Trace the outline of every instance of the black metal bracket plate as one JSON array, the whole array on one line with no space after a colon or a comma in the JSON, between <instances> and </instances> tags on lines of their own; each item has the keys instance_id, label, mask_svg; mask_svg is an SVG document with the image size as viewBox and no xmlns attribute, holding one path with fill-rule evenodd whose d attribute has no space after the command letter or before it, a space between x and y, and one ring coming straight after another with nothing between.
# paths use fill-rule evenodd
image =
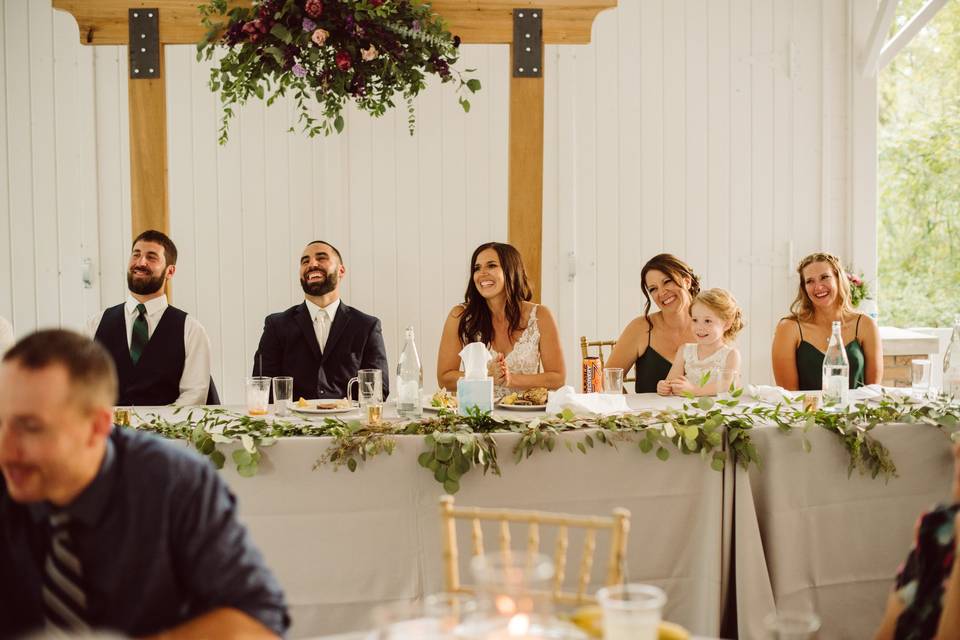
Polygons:
<instances>
[{"instance_id":1,"label":"black metal bracket plate","mask_svg":"<svg viewBox=\"0 0 960 640\"><path fill-rule=\"evenodd\" d=\"M128 40L129 58L129 79L160 78L160 62L161 46L159 38L159 10L155 8L128 9L128 16L129 36Z\"/></svg>"},{"instance_id":2,"label":"black metal bracket plate","mask_svg":"<svg viewBox=\"0 0 960 640\"><path fill-rule=\"evenodd\" d=\"M542 52L543 48L542 29L543 10L538 8L513 9L513 77L542 77Z\"/></svg>"}]
</instances>

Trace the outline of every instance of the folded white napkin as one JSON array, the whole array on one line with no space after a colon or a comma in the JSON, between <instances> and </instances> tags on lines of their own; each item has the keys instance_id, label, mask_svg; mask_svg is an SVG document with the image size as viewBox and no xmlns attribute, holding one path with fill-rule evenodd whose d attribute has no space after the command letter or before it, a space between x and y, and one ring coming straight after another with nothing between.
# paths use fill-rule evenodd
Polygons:
<instances>
[{"instance_id":1,"label":"folded white napkin","mask_svg":"<svg viewBox=\"0 0 960 640\"><path fill-rule=\"evenodd\" d=\"M788 391L780 386L747 384L744 395L749 399L770 404L777 404L783 402L792 402L803 395L802 393Z\"/></svg>"},{"instance_id":2,"label":"folded white napkin","mask_svg":"<svg viewBox=\"0 0 960 640\"><path fill-rule=\"evenodd\" d=\"M565 409L570 409L576 415L607 415L628 412L630 409L623 394L614 394L592 393L588 394L576 393L572 386L565 386L555 391L549 392L546 411L549 415L561 412Z\"/></svg>"},{"instance_id":3,"label":"folded white napkin","mask_svg":"<svg viewBox=\"0 0 960 640\"><path fill-rule=\"evenodd\" d=\"M884 394L893 400L897 400L915 403L923 402L926 398L926 392L922 390L915 390L909 387L888 387L877 384L873 384L851 390L849 394L850 401L880 400Z\"/></svg>"}]
</instances>

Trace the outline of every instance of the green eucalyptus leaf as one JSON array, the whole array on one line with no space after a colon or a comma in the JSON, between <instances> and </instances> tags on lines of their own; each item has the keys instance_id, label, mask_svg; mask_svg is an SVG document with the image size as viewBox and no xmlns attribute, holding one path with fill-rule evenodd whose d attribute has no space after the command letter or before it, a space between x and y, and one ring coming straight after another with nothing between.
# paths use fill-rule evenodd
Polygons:
<instances>
[{"instance_id":1,"label":"green eucalyptus leaf","mask_svg":"<svg viewBox=\"0 0 960 640\"><path fill-rule=\"evenodd\" d=\"M241 466L249 465L253 463L253 458L251 454L247 451L243 449L240 449L233 451L232 456L233 461L238 467Z\"/></svg>"},{"instance_id":2,"label":"green eucalyptus leaf","mask_svg":"<svg viewBox=\"0 0 960 640\"><path fill-rule=\"evenodd\" d=\"M422 452L418 457L418 463L421 466L426 468L429 467L429 463L434 459L432 453L433 452Z\"/></svg>"},{"instance_id":3,"label":"green eucalyptus leaf","mask_svg":"<svg viewBox=\"0 0 960 640\"><path fill-rule=\"evenodd\" d=\"M644 454L648 453L652 450L653 446L653 442L648 439L644 439L639 441L639 447Z\"/></svg>"},{"instance_id":4,"label":"green eucalyptus leaf","mask_svg":"<svg viewBox=\"0 0 960 640\"><path fill-rule=\"evenodd\" d=\"M214 466L218 470L222 469L225 463L225 456L221 451L217 450L210 454L210 460Z\"/></svg>"},{"instance_id":5,"label":"green eucalyptus leaf","mask_svg":"<svg viewBox=\"0 0 960 640\"><path fill-rule=\"evenodd\" d=\"M346 464L350 472L355 472L358 464L355 458L351 457L350 459L349 457Z\"/></svg>"},{"instance_id":6,"label":"green eucalyptus leaf","mask_svg":"<svg viewBox=\"0 0 960 640\"><path fill-rule=\"evenodd\" d=\"M656 453L657 458L663 461L665 461L670 457L670 453L667 449L663 447L659 447Z\"/></svg>"},{"instance_id":7,"label":"green eucalyptus leaf","mask_svg":"<svg viewBox=\"0 0 960 640\"><path fill-rule=\"evenodd\" d=\"M449 494L455 494L459 491L460 487L459 482L455 480L447 479L443 483L444 490Z\"/></svg>"},{"instance_id":8,"label":"green eucalyptus leaf","mask_svg":"<svg viewBox=\"0 0 960 640\"><path fill-rule=\"evenodd\" d=\"M237 467L238 474L242 477L248 478L256 475L258 471L258 465L255 463L249 463L251 464L242 465Z\"/></svg>"}]
</instances>

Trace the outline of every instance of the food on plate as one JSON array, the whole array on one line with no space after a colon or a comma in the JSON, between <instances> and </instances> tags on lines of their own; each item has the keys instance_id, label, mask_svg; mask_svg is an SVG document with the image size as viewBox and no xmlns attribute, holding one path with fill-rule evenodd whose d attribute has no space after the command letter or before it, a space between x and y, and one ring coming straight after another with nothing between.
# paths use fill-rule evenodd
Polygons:
<instances>
[{"instance_id":1,"label":"food on plate","mask_svg":"<svg viewBox=\"0 0 960 640\"><path fill-rule=\"evenodd\" d=\"M570 622L574 624L592 638L602 638L603 634L603 621L602 617L603 613L601 607L597 605L588 605L578 608L570 617Z\"/></svg>"},{"instance_id":2,"label":"food on plate","mask_svg":"<svg viewBox=\"0 0 960 640\"><path fill-rule=\"evenodd\" d=\"M458 408L458 401L456 396L445 389L441 389L432 395L430 403L432 407L447 408Z\"/></svg>"},{"instance_id":3,"label":"food on plate","mask_svg":"<svg viewBox=\"0 0 960 640\"><path fill-rule=\"evenodd\" d=\"M522 406L545 405L547 401L548 392L546 388L542 387L535 387L524 391L511 393L505 396L501 399L500 403L504 405Z\"/></svg>"},{"instance_id":4,"label":"food on plate","mask_svg":"<svg viewBox=\"0 0 960 640\"><path fill-rule=\"evenodd\" d=\"M296 408L303 409L331 410L336 409L347 409L351 408L352 404L350 400L345 398L341 399L307 400L300 396L296 403Z\"/></svg>"},{"instance_id":5,"label":"food on plate","mask_svg":"<svg viewBox=\"0 0 960 640\"><path fill-rule=\"evenodd\" d=\"M689 640L691 634L685 628L675 623L664 621L660 621L658 628L658 640Z\"/></svg>"},{"instance_id":6,"label":"food on plate","mask_svg":"<svg viewBox=\"0 0 960 640\"><path fill-rule=\"evenodd\" d=\"M603 638L603 609L598 605L587 605L579 608L569 615L569 621L592 638ZM690 634L686 629L678 624L662 620L657 627L657 640L689 640Z\"/></svg>"}]
</instances>

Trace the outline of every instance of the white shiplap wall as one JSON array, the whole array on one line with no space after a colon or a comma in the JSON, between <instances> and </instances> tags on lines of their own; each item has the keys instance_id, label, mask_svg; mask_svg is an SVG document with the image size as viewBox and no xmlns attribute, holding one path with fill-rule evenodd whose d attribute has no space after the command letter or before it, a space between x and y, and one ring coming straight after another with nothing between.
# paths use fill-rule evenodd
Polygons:
<instances>
[{"instance_id":1,"label":"white shiplap wall","mask_svg":"<svg viewBox=\"0 0 960 640\"><path fill-rule=\"evenodd\" d=\"M739 339L750 380L770 380L769 346L775 321L786 311L796 286L791 265L807 252L823 248L849 256L871 277L875 274L875 86L855 69L877 5L871 0L622 0L618 9L599 15L590 46L546 47L543 298L559 318L571 382L576 379L579 335L613 337L643 306L638 272L646 258L665 250L684 257L704 276L704 285L729 287L743 305L749 326ZM167 73L171 230L181 255L174 283L175 303L201 319L213 343L215 377L227 401L238 401L242 377L249 371L264 315L299 301L295 259L308 239L327 238L345 253L345 301L382 318L390 357L396 358L405 325L416 327L428 387L434 386L435 352L446 311L462 297L471 250L484 240L506 240L508 48L466 45L462 65L477 68L484 87L464 115L447 87L434 87L417 101L418 134L408 136L404 111L376 120L350 112L344 136L312 140L285 132L294 114L287 104L247 106L233 125L228 146L217 146L218 106L191 46L167 47ZM74 20L40 0L1 0L0 5L0 264L0 314L12 319L18 334L49 324L79 327L96 309L122 300L129 230L129 180L125 48L80 46ZM92 285L82 287L83 259L91 260Z\"/></svg>"}]
</instances>

